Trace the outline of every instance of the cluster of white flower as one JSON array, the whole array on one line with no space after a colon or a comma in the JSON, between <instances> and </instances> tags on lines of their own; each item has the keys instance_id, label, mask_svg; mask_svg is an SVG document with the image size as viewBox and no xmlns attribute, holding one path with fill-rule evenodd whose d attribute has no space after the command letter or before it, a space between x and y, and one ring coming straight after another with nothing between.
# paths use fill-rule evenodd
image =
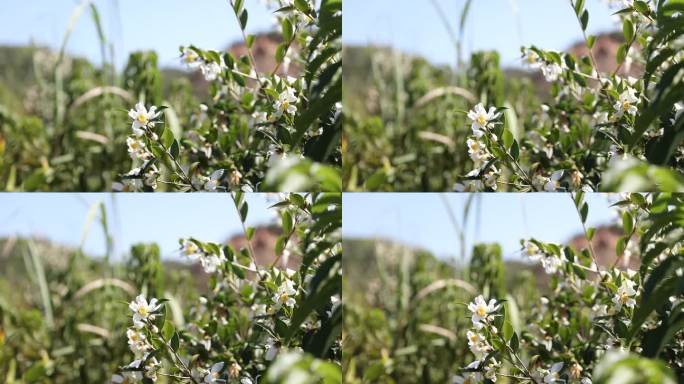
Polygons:
<instances>
[{"instance_id":1,"label":"cluster of white flower","mask_svg":"<svg viewBox=\"0 0 684 384\"><path fill-rule=\"evenodd\" d=\"M138 102L128 113L128 115L132 120L132 135L128 137L126 141L129 154L133 160L141 160L143 163L142 167L134 167L127 173L123 179L124 186L129 189L136 191L141 189L146 186L156 189L159 172L155 165L148 166L149 161L154 157L147 147L142 137L146 136L153 140L157 140L157 135L150 130L159 122L158 120L161 115L156 106L151 106L149 111L142 102Z\"/></svg>"},{"instance_id":2,"label":"cluster of white flower","mask_svg":"<svg viewBox=\"0 0 684 384\"><path fill-rule=\"evenodd\" d=\"M215 192L219 189L220 179L224 176L225 171L221 169L215 171L209 176L198 175L193 175L192 181L191 181L194 188L199 191ZM232 180L237 177L239 182L241 175L236 169L231 176Z\"/></svg>"},{"instance_id":3,"label":"cluster of white flower","mask_svg":"<svg viewBox=\"0 0 684 384\"><path fill-rule=\"evenodd\" d=\"M635 106L639 104L640 100L636 95L635 89L627 87L621 94L618 101L614 105L616 112L616 117L622 117L625 113L634 116L638 113L638 108Z\"/></svg>"},{"instance_id":4,"label":"cluster of white flower","mask_svg":"<svg viewBox=\"0 0 684 384\"><path fill-rule=\"evenodd\" d=\"M484 378L495 383L497 379L497 372L501 364L493 357L485 360L485 356L494 349L482 333L483 330L491 334L497 334L497 329L492 323L496 315L501 306L495 299L490 299L488 303L482 295L478 295L468 306L468 310L472 313L471 319L474 329L467 331L468 344L472 353L476 356L476 360L465 367L465 371L460 375L453 376L453 383L468 383L481 382Z\"/></svg>"},{"instance_id":5,"label":"cluster of white flower","mask_svg":"<svg viewBox=\"0 0 684 384\"><path fill-rule=\"evenodd\" d=\"M530 241L526 241L524 245L524 254L533 261L541 263L544 269L547 274L553 274L557 273L560 268L562 268L564 262L559 256L555 255L548 255L542 251L536 244Z\"/></svg>"},{"instance_id":6,"label":"cluster of white flower","mask_svg":"<svg viewBox=\"0 0 684 384\"><path fill-rule=\"evenodd\" d=\"M554 62L547 62L542 59L534 50L530 49L525 49L525 61L531 68L536 69L541 69L542 73L545 78L547 82L552 82L557 81L562 74L564 67Z\"/></svg>"},{"instance_id":7,"label":"cluster of white flower","mask_svg":"<svg viewBox=\"0 0 684 384\"><path fill-rule=\"evenodd\" d=\"M140 381L144 377L155 381L157 377L157 373L162 364L154 357L149 355L153 348L145 333L148 330L155 333L159 331L153 323L158 313L162 306L155 297L148 302L144 295L139 295L133 301L129 303L129 308L133 313L132 319L133 323L133 327L127 330L127 335L129 347L135 356L135 360L126 366L121 374L116 374L112 376L112 382L125 384Z\"/></svg>"},{"instance_id":8,"label":"cluster of white flower","mask_svg":"<svg viewBox=\"0 0 684 384\"><path fill-rule=\"evenodd\" d=\"M203 59L196 51L191 48L184 48L181 57L181 61L191 69L195 69L199 68L206 81L211 82L216 80L223 71L227 69L222 56L219 55L220 59L219 63Z\"/></svg>"},{"instance_id":9,"label":"cluster of white flower","mask_svg":"<svg viewBox=\"0 0 684 384\"><path fill-rule=\"evenodd\" d=\"M281 117L285 113L293 115L297 112L297 108L295 104L298 102L298 97L296 96L296 92L293 88L287 87L284 91L280 93L278 100L276 100L273 106L275 110L274 114L274 118L277 119Z\"/></svg>"},{"instance_id":10,"label":"cluster of white flower","mask_svg":"<svg viewBox=\"0 0 684 384\"><path fill-rule=\"evenodd\" d=\"M620 286L617 290L612 300L615 304L618 311L624 306L626 307L633 308L636 304L635 297L639 294L635 289L636 283L624 277Z\"/></svg>"},{"instance_id":11,"label":"cluster of white flower","mask_svg":"<svg viewBox=\"0 0 684 384\"><path fill-rule=\"evenodd\" d=\"M453 188L458 192L473 192L480 191L486 186L496 191L498 181L499 171L493 166L488 169L484 172L480 168L484 163L493 157L483 141L483 138L486 134L491 141L496 142L498 137L490 130L493 124L496 124L497 120L501 115L495 107L491 107L487 111L482 103L478 103L472 110L468 112L467 116L471 121L472 137L467 139L468 152L475 165L475 169L466 175L470 179L457 183ZM482 174L482 180L474 179Z\"/></svg>"},{"instance_id":12,"label":"cluster of white flower","mask_svg":"<svg viewBox=\"0 0 684 384\"><path fill-rule=\"evenodd\" d=\"M181 253L192 261L199 261L203 268L205 273L212 274L220 271L220 268L227 260L221 248L219 248L219 254L210 253L212 254L205 253L192 239L183 239L181 242Z\"/></svg>"},{"instance_id":13,"label":"cluster of white flower","mask_svg":"<svg viewBox=\"0 0 684 384\"><path fill-rule=\"evenodd\" d=\"M295 297L297 293L292 280L286 279L281 284L278 288L272 299L275 304L276 308L278 308L283 305L289 308L293 308L296 303Z\"/></svg>"}]
</instances>

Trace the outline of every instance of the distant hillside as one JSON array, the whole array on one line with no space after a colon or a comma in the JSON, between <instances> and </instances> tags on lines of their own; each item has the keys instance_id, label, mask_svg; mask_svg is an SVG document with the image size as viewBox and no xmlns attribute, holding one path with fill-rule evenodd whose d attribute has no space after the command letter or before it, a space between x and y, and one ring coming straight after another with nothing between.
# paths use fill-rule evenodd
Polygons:
<instances>
[{"instance_id":1,"label":"distant hillside","mask_svg":"<svg viewBox=\"0 0 684 384\"><path fill-rule=\"evenodd\" d=\"M343 260L346 278L350 286L355 287L354 291L365 292L372 288L381 277L378 265L397 265L405 249L407 257L411 258L411 263L420 263L425 269L433 269L445 278L458 275L459 266L440 259L427 251L403 246L399 243L386 240L344 239L343 243L345 254ZM606 226L597 228L592 244L597 255L599 262L602 266L611 266L616 261L615 248L618 239L621 235L620 230L612 226ZM516 277L524 273L528 273L534 276L538 288L543 291L548 288L548 277L541 265L536 265L524 260L504 260L506 285L509 289L518 281ZM569 239L566 243L579 250L587 246L587 242L583 234L579 234ZM632 258L629 262L629 267L633 269L638 268L638 259ZM621 262L617 267L625 267Z\"/></svg>"},{"instance_id":2,"label":"distant hillside","mask_svg":"<svg viewBox=\"0 0 684 384\"><path fill-rule=\"evenodd\" d=\"M430 74L426 77L434 81L433 87L454 83L455 76L463 76L447 66L434 65L425 59L418 56L406 54L385 46L363 46L345 45L343 49L343 72L344 88L343 101L347 110L362 115L368 114L374 115L373 105L377 97L377 86L379 82L389 90L393 92L396 86L396 80L395 75L400 74L405 77L409 72L414 73ZM616 58L618 46L624 41L621 33L606 33L598 36L592 52L598 63L599 69L603 72L610 72L617 68ZM502 68L508 83L512 80L523 80L533 84L536 95L542 99L548 99L550 87L540 71L531 71L524 68ZM578 42L569 47L567 51L579 57L587 56L589 52L584 42ZM641 69L633 65L629 68L622 68L620 74L625 75L639 76Z\"/></svg>"},{"instance_id":3,"label":"distant hillside","mask_svg":"<svg viewBox=\"0 0 684 384\"><path fill-rule=\"evenodd\" d=\"M6 287L18 286L26 284L31 285L35 278L31 275L33 268L27 268L32 262L29 250L37 255L46 271L58 273L67 269L75 256L79 261L78 270L89 270L94 269L103 271L120 267L116 264L108 266L104 264L102 259L79 254L78 249L62 245L43 239L30 239L12 237L0 239L0 292ZM261 265L270 265L275 259L275 242L280 233L280 229L272 226L265 226L256 228L252 242L257 261ZM198 263L191 264L184 260L161 260L167 273L189 273L192 277L195 288L201 291L206 289L208 277ZM235 235L225 241L238 250L247 243L244 235ZM297 268L300 260L294 257L289 260L288 267Z\"/></svg>"}]
</instances>

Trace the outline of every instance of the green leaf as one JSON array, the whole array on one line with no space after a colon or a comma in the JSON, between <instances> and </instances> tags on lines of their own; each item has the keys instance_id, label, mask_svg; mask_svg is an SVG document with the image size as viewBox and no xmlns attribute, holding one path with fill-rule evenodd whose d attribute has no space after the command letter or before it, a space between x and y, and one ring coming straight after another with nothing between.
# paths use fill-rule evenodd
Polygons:
<instances>
[{"instance_id":1,"label":"green leaf","mask_svg":"<svg viewBox=\"0 0 684 384\"><path fill-rule=\"evenodd\" d=\"M580 211L582 223L586 223L587 218L589 209L588 204L584 203L582 206Z\"/></svg>"},{"instance_id":2,"label":"green leaf","mask_svg":"<svg viewBox=\"0 0 684 384\"><path fill-rule=\"evenodd\" d=\"M283 39L287 42L291 41L294 35L294 28L292 24L289 19L285 18L282 22L281 27Z\"/></svg>"},{"instance_id":3,"label":"green leaf","mask_svg":"<svg viewBox=\"0 0 684 384\"><path fill-rule=\"evenodd\" d=\"M585 10L582 14L581 18L581 22L583 31L586 31L588 25L589 19L589 15L588 11Z\"/></svg>"},{"instance_id":4,"label":"green leaf","mask_svg":"<svg viewBox=\"0 0 684 384\"><path fill-rule=\"evenodd\" d=\"M246 237L248 241L252 239L255 232L255 228L253 227L248 227L246 230Z\"/></svg>"},{"instance_id":5,"label":"green leaf","mask_svg":"<svg viewBox=\"0 0 684 384\"><path fill-rule=\"evenodd\" d=\"M161 142L164 146L165 148L169 149L173 143L175 139L174 135L173 134L169 128L164 128L163 132L161 136Z\"/></svg>"},{"instance_id":6,"label":"green leaf","mask_svg":"<svg viewBox=\"0 0 684 384\"><path fill-rule=\"evenodd\" d=\"M634 26L630 19L626 18L623 22L623 34L626 42L631 42L634 37L635 29L634 31Z\"/></svg>"},{"instance_id":7,"label":"green leaf","mask_svg":"<svg viewBox=\"0 0 684 384\"><path fill-rule=\"evenodd\" d=\"M593 49L594 46L596 41L596 36L594 35L589 35L587 39L587 44L589 49Z\"/></svg>"},{"instance_id":8,"label":"green leaf","mask_svg":"<svg viewBox=\"0 0 684 384\"><path fill-rule=\"evenodd\" d=\"M239 17L241 29L244 30L246 29L248 18L248 11L245 9L240 15Z\"/></svg>"}]
</instances>

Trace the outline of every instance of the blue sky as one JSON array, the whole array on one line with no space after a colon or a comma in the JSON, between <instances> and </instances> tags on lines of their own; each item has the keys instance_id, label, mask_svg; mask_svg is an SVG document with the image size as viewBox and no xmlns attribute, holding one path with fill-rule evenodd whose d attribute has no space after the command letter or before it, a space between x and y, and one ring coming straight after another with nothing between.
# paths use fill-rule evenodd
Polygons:
<instances>
[{"instance_id":1,"label":"blue sky","mask_svg":"<svg viewBox=\"0 0 684 384\"><path fill-rule=\"evenodd\" d=\"M109 227L115 239L115 257L120 257L136 242L156 242L160 245L162 256L166 258L177 258L178 238L193 236L201 240L220 242L235 234L242 234L242 227L229 194L210 194L198 193L192 194L170 193L153 194L57 193L0 193L0 238L11 235L34 236L46 238L65 245L79 247L91 205L100 201L106 204ZM253 193L245 195L249 205L248 225L270 224L275 219L275 213L267 208L273 203L266 194ZM105 254L105 241L98 217L90 227L83 249L89 254L97 256Z\"/></svg>"},{"instance_id":2,"label":"blue sky","mask_svg":"<svg viewBox=\"0 0 684 384\"><path fill-rule=\"evenodd\" d=\"M519 66L520 46L533 44L544 49L563 50L583 37L569 0L477 0L472 3L463 41L466 54L475 50L498 50L501 54L503 67ZM430 0L344 0L343 37L344 44L377 44L393 46L403 51L421 55L438 64L454 64L456 55L445 28ZM586 7L590 13L588 32L592 34L615 30L612 13L604 0L586 0ZM436 0L449 19L453 29L457 32L461 9L467 0Z\"/></svg>"},{"instance_id":3,"label":"blue sky","mask_svg":"<svg viewBox=\"0 0 684 384\"><path fill-rule=\"evenodd\" d=\"M93 0L101 16L104 32L110 42L114 43L117 66L122 69L130 52L137 50L156 50L160 56L160 66L179 66L179 45L194 44L205 49L222 49L236 41L242 41L242 36L228 0ZM0 44L27 45L33 42L39 45L46 45L58 50L74 10L81 0L0 0ZM89 9L80 16L66 48L69 53L89 58L94 63L101 63L100 45ZM272 14L258 0L246 0L246 7L249 12L248 33L272 30Z\"/></svg>"},{"instance_id":4,"label":"blue sky","mask_svg":"<svg viewBox=\"0 0 684 384\"><path fill-rule=\"evenodd\" d=\"M350 237L390 239L428 250L441 257L459 256L460 243L450 221L440 194L428 193L344 193L343 198L343 236ZM563 242L582 231L581 223L569 195L564 193L540 194L495 193L491 194L479 194L481 209L473 203L466 226L467 250L476 242L500 242L505 258L519 258L520 239L533 237L548 242ZM615 219L614 210L610 207L609 194L590 194L585 197L589 207L588 226L595 226L610 223ZM460 222L468 194L445 194L452 209Z\"/></svg>"}]
</instances>

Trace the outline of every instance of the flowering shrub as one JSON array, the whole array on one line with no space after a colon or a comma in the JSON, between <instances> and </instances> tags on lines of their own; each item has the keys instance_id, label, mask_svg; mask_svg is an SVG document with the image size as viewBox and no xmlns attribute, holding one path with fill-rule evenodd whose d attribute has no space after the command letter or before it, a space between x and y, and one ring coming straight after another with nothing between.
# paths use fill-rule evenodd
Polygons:
<instances>
[{"instance_id":1,"label":"flowering shrub","mask_svg":"<svg viewBox=\"0 0 684 384\"><path fill-rule=\"evenodd\" d=\"M189 311L184 324L180 325L171 318L166 299L153 298L150 291L142 293L129 303L131 322L127 331L128 345L135 358L113 377L113 382L153 382L162 377L171 381L197 383L226 383L286 382L295 376L302 382L341 383L340 359L342 315L341 290L341 194L314 194L307 196L291 194L274 205L280 216L283 232L276 244L278 258L269 265L259 265L250 242L244 249L236 250L229 246L188 238L180 241L182 255L192 261L200 263L205 272L211 275L208 294L199 298ZM234 202L244 224L248 210L248 204L240 192L234 195ZM299 270L282 269L293 257L302 261ZM255 229L245 228L247 240L251 239Z\"/></svg>"},{"instance_id":2,"label":"flowering shrub","mask_svg":"<svg viewBox=\"0 0 684 384\"><path fill-rule=\"evenodd\" d=\"M583 225L588 246L583 249L532 239L521 240L521 255L540 265L548 276L548 286L538 291L533 276L520 274L507 292L504 288L500 248L478 246L470 263L470 279L453 278L424 262L399 261L403 269L398 288L379 288L378 294L396 295L410 305L410 311L378 304L369 314L371 326L366 335L369 345L359 345L357 337L350 337L345 346L351 352L344 356L349 378L363 377L367 381L392 382L401 376L403 382L427 382L451 380L456 383L504 382L553 383L674 383L684 379L682 317L684 302L684 259L681 247L681 221L684 205L681 195L660 194L648 195L633 194L624 196L613 205L620 214L622 234L616 246L616 261L610 266L597 261L591 241L596 230L585 226L588 209L581 192L573 196L579 219ZM357 329L362 312L348 301L347 312L352 314L347 321L346 329ZM390 344L383 344L382 327L387 327ZM638 271L626 268L637 259Z\"/></svg>"},{"instance_id":3,"label":"flowering shrub","mask_svg":"<svg viewBox=\"0 0 684 384\"><path fill-rule=\"evenodd\" d=\"M211 98L193 110L192 124L182 131L175 130L161 119L164 106L151 105L150 100L143 100L130 110L132 136L127 139L128 151L136 166L122 177L123 188L135 190L155 190L160 182L172 189L187 191L264 190L342 190L336 167L341 164L339 141L341 133L341 69L340 48L342 5L341 0L321 0L317 9L314 2L306 0L272 2L283 39L276 52L276 66L266 74L259 70L252 51L254 36L245 34L249 14L242 1L230 0L231 6L245 38L247 56L236 58L231 53L203 50L194 46L181 47L181 61L192 70L199 70L210 85ZM304 69L300 77L289 76L291 64Z\"/></svg>"},{"instance_id":4,"label":"flowering shrub","mask_svg":"<svg viewBox=\"0 0 684 384\"><path fill-rule=\"evenodd\" d=\"M394 106L379 95L382 119L351 118L346 132L353 144L344 148L351 162L345 165L345 178L352 189L382 190L531 191L681 191L684 187L682 173L682 146L678 133L684 121L681 74L682 31L684 27L684 12L680 1L615 1L624 40L617 53L617 68L609 73L599 69L593 53L596 36L586 35L590 15L581 0L571 0L568 9L575 13L590 54L581 57L568 53L544 50L534 46L522 48L523 62L535 71L540 71L550 88L549 98L543 103L534 97L527 82L515 80L504 82L496 54L475 54L466 73L427 74L420 63L399 62L395 71L398 79L397 121L386 110ZM381 155L371 159L360 141L364 135ZM375 138L386 124L388 139ZM641 73L639 78L630 77L628 73Z\"/></svg>"}]
</instances>

